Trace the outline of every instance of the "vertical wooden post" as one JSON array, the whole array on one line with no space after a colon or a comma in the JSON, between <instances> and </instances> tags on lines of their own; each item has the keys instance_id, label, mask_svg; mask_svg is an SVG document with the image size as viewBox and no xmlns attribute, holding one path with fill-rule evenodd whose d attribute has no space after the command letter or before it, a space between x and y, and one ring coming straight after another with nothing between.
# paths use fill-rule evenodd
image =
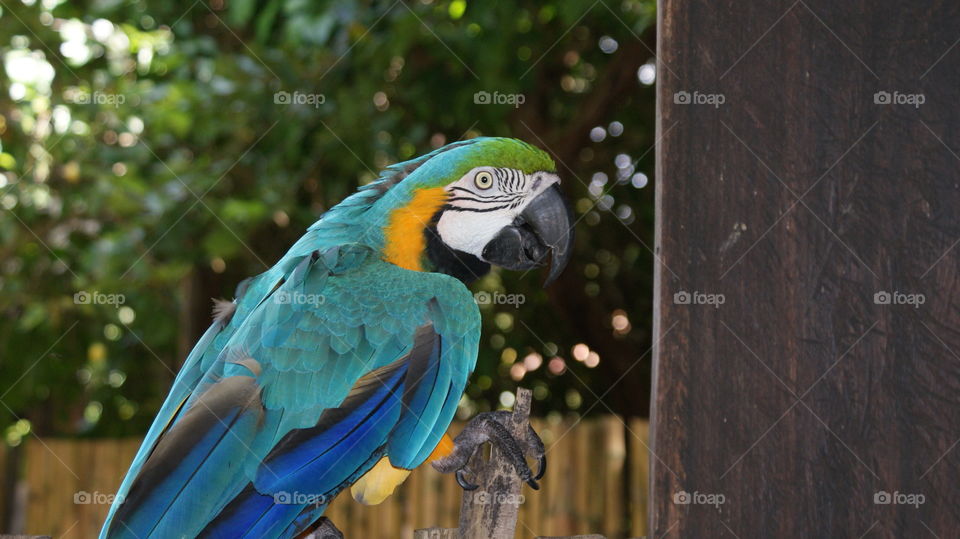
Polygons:
<instances>
[{"instance_id":1,"label":"vertical wooden post","mask_svg":"<svg viewBox=\"0 0 960 539\"><path fill-rule=\"evenodd\" d=\"M727 0L660 0L659 18L657 204L654 378L651 537L947 537L960 527L960 302L957 295L960 225L960 8L948 1L909 3L892 0L772 0L764 3Z\"/></svg>"},{"instance_id":2,"label":"vertical wooden post","mask_svg":"<svg viewBox=\"0 0 960 539\"><path fill-rule=\"evenodd\" d=\"M473 473L471 480L479 486L476 490L464 492L461 503L459 527L461 536L465 539L513 539L517 521L518 509L522 499L520 495L522 483L512 466L504 459L498 458L496 447L491 447L491 455L489 460L484 459L482 448L476 452L468 465ZM525 437L530 413L532 393L529 389L518 388L509 428L512 434L519 439Z\"/></svg>"}]
</instances>

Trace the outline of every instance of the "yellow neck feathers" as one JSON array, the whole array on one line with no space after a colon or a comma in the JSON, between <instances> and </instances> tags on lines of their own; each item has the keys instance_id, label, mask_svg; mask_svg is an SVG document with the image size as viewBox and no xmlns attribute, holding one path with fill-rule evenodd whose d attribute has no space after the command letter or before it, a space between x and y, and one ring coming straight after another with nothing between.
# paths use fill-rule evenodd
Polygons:
<instances>
[{"instance_id":1,"label":"yellow neck feathers","mask_svg":"<svg viewBox=\"0 0 960 539\"><path fill-rule=\"evenodd\" d=\"M384 254L386 261L409 270L422 271L422 258L426 245L424 230L434 215L446 201L447 194L443 187L419 190L407 205L396 209L391 213L387 224L384 228L385 245Z\"/></svg>"}]
</instances>

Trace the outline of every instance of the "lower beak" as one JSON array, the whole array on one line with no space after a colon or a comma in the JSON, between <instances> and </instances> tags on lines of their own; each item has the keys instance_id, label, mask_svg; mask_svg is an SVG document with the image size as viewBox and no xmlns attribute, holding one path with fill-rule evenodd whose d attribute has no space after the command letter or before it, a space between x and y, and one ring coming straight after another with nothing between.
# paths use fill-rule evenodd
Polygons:
<instances>
[{"instance_id":1,"label":"lower beak","mask_svg":"<svg viewBox=\"0 0 960 539\"><path fill-rule=\"evenodd\" d=\"M487 262L512 270L526 270L547 264L549 256L550 270L544 283L545 287L556 279L568 263L572 250L573 239L572 216L568 205L557 184L554 184L532 200L513 223L505 228L485 246L482 257Z\"/></svg>"}]
</instances>

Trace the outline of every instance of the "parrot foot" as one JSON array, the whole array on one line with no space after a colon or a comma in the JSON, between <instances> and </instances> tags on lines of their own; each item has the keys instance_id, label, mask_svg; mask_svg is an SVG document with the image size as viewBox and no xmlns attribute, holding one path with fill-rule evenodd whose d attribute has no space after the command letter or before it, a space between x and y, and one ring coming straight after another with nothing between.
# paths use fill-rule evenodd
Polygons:
<instances>
[{"instance_id":1,"label":"parrot foot","mask_svg":"<svg viewBox=\"0 0 960 539\"><path fill-rule=\"evenodd\" d=\"M303 536L303 539L344 539L343 533L338 529L336 527L328 517L322 517L314 523L312 531L307 535Z\"/></svg>"},{"instance_id":2,"label":"parrot foot","mask_svg":"<svg viewBox=\"0 0 960 539\"><path fill-rule=\"evenodd\" d=\"M454 440L454 448L451 453L431 462L432 466L442 473L455 473L458 484L465 490L473 490L479 487L467 480L466 475L471 473L467 465L477 449L485 443L490 442L497 446L501 453L512 465L520 478L535 490L540 489L537 481L543 477L546 469L546 460L544 446L541 439L529 424L525 436L520 439L514 438L505 425L512 419L509 411L483 412L474 417ZM526 456L538 460L538 469L535 475L526 462Z\"/></svg>"}]
</instances>

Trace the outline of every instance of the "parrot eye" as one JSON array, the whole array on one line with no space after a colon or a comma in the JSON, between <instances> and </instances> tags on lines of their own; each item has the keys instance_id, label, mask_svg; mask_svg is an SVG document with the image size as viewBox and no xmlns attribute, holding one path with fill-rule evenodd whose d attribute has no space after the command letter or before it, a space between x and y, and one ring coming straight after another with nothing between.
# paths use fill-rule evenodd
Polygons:
<instances>
[{"instance_id":1,"label":"parrot eye","mask_svg":"<svg viewBox=\"0 0 960 539\"><path fill-rule=\"evenodd\" d=\"M491 173L487 171L481 171L476 174L475 179L475 184L478 188L486 190L493 186L493 178Z\"/></svg>"}]
</instances>

